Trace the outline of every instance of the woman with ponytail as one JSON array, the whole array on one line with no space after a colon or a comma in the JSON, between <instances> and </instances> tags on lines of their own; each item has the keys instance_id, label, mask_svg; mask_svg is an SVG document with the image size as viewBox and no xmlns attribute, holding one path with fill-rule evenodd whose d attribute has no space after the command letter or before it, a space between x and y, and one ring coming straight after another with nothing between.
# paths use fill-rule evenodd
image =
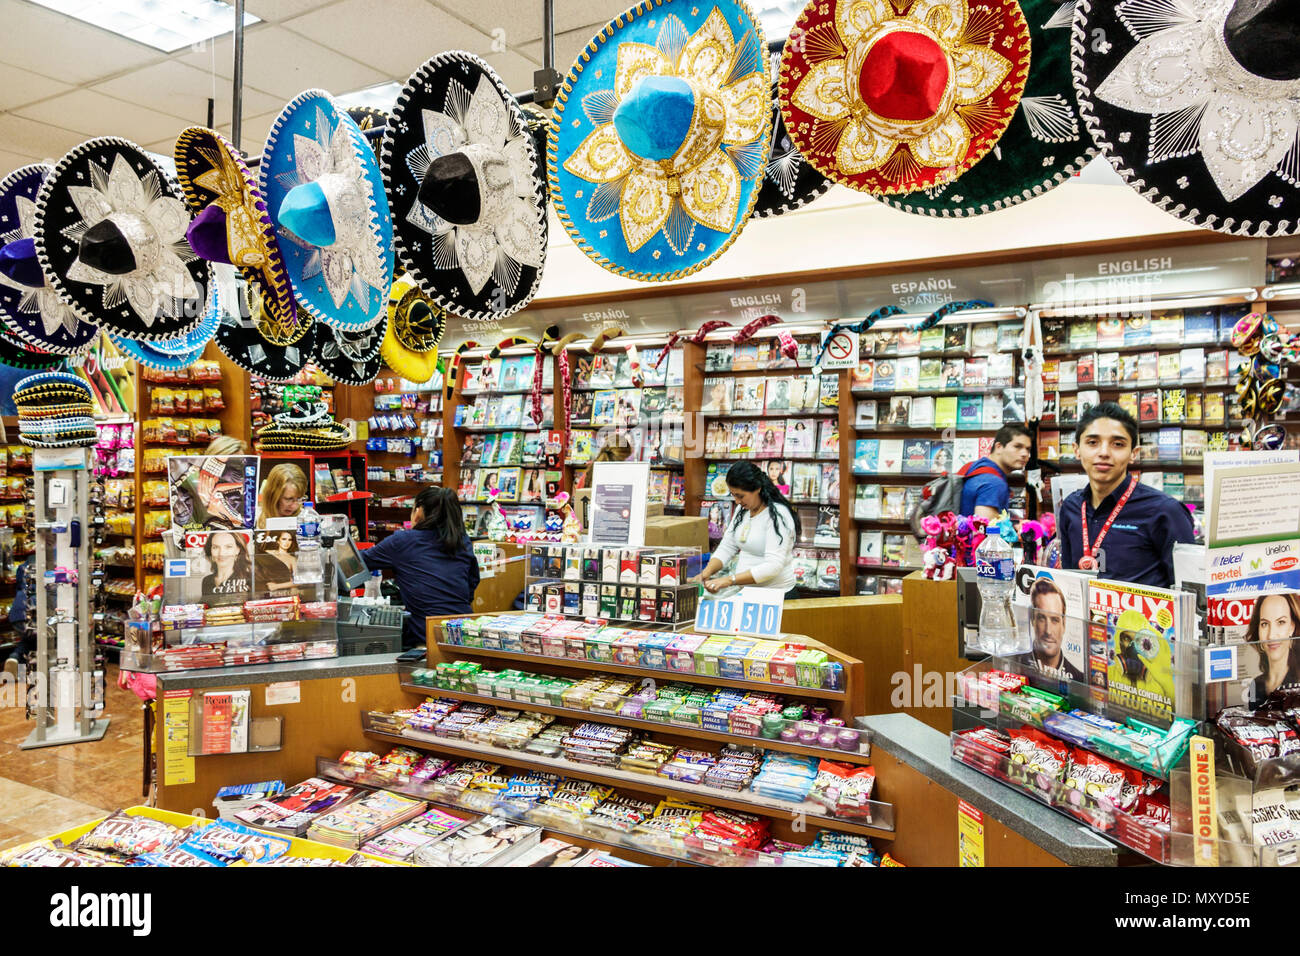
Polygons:
<instances>
[{"instance_id":1,"label":"woman with ponytail","mask_svg":"<svg viewBox=\"0 0 1300 956\"><path fill-rule=\"evenodd\" d=\"M397 531L362 554L370 571L388 570L395 579L408 615L404 621L404 650L426 644L427 617L454 614L467 614L472 611L474 594L480 580L479 567L465 530L463 516L454 490L441 487L425 487L414 498L410 529Z\"/></svg>"},{"instance_id":2,"label":"woman with ponytail","mask_svg":"<svg viewBox=\"0 0 1300 956\"><path fill-rule=\"evenodd\" d=\"M731 466L726 477L728 488L737 506L720 543L700 578L706 590L713 594L727 587L753 585L785 591L787 600L796 597L792 552L801 530L798 514L765 472L750 461L741 461ZM719 573L735 558L735 570L726 574Z\"/></svg>"}]
</instances>

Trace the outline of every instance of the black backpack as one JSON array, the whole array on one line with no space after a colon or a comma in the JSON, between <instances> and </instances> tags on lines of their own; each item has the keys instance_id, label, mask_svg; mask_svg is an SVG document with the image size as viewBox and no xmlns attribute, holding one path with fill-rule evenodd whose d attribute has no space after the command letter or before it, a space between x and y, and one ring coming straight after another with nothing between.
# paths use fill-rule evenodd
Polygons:
<instances>
[{"instance_id":1,"label":"black backpack","mask_svg":"<svg viewBox=\"0 0 1300 956\"><path fill-rule=\"evenodd\" d=\"M919 540L928 537L920 525L924 516L941 514L947 511L959 513L964 482L967 478L987 474L1002 475L1001 471L991 466L983 466L970 470L974 462L966 464L956 472L947 472L929 482L923 487L921 495L908 516L908 520L912 531Z\"/></svg>"}]
</instances>

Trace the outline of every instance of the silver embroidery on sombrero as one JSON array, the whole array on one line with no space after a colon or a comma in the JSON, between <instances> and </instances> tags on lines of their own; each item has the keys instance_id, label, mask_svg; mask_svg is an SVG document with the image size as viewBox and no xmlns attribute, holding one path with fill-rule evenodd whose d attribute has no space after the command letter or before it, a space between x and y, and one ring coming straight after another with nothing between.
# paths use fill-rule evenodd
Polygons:
<instances>
[{"instance_id":1,"label":"silver embroidery on sombrero","mask_svg":"<svg viewBox=\"0 0 1300 956\"><path fill-rule=\"evenodd\" d=\"M1117 16L1138 43L1098 87L1095 96L1112 105L1151 116L1148 164L1199 154L1224 199L1237 200L1272 172L1294 187L1300 184L1300 80L1271 80L1253 74L1238 64L1224 41L1224 25L1234 0L1127 0L1116 7Z\"/></svg>"},{"instance_id":2,"label":"silver embroidery on sombrero","mask_svg":"<svg viewBox=\"0 0 1300 956\"><path fill-rule=\"evenodd\" d=\"M183 317L184 302L202 296L186 264L196 259L184 236L191 219L183 200L165 194L156 169L150 169L138 177L125 155L117 154L109 172L92 160L87 161L91 185L66 187L82 220L62 230L63 237L77 244L91 227L110 219L131 246L137 268L121 276L104 272L83 262L78 254L68 271L67 279L103 287L102 302L106 310L116 309L126 302L147 328L152 327L157 317Z\"/></svg>"},{"instance_id":3,"label":"silver embroidery on sombrero","mask_svg":"<svg viewBox=\"0 0 1300 956\"><path fill-rule=\"evenodd\" d=\"M543 216L537 193L534 162L528 150L528 132L520 126L489 76L481 74L473 94L455 79L448 82L443 111L421 110L425 142L408 153L404 160L417 183L422 181L434 158L463 152L475 166L483 205L475 223L464 225L451 224L416 200L407 215L407 221L432 235L433 267L442 270L460 269L474 294L480 294L490 277L509 295L515 295L523 265L540 270L544 254L544 233L539 224Z\"/></svg>"},{"instance_id":4,"label":"silver embroidery on sombrero","mask_svg":"<svg viewBox=\"0 0 1300 956\"><path fill-rule=\"evenodd\" d=\"M69 335L75 336L79 330L80 323L75 313L48 283L38 287L30 287L14 281L0 272L0 284L21 291L21 296L18 303L19 311L31 314L39 314L46 336L53 336L62 328ZM14 200L19 223L17 227L0 235L0 246L35 235L34 227L36 212L36 203L27 197L17 196Z\"/></svg>"},{"instance_id":5,"label":"silver embroidery on sombrero","mask_svg":"<svg viewBox=\"0 0 1300 956\"><path fill-rule=\"evenodd\" d=\"M372 292L387 296L384 259L376 231L377 215L367 194L364 169L357 151L361 146L353 140L345 123L332 127L327 112L317 106L314 124L315 138L294 134L294 169L276 176L285 191L306 183L317 182L326 198L335 232L335 242L327 247L319 247L303 241L282 225L277 229L281 237L306 251L307 256L303 266L303 280L322 277L335 307L341 309L350 292L364 311L370 313Z\"/></svg>"}]
</instances>

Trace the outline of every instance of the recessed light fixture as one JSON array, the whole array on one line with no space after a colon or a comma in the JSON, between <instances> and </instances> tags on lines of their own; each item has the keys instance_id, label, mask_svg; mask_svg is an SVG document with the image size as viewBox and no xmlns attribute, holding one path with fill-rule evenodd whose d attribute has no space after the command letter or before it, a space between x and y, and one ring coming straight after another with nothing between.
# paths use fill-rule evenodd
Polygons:
<instances>
[{"instance_id":1,"label":"recessed light fixture","mask_svg":"<svg viewBox=\"0 0 1300 956\"><path fill-rule=\"evenodd\" d=\"M38 5L75 18L97 27L168 53L234 31L234 11L232 5L216 0L30 0ZM260 22L258 17L245 13L244 26Z\"/></svg>"},{"instance_id":2,"label":"recessed light fixture","mask_svg":"<svg viewBox=\"0 0 1300 956\"><path fill-rule=\"evenodd\" d=\"M335 101L344 108L369 107L387 112L392 110L403 85L394 81L373 86L334 97Z\"/></svg>"}]
</instances>

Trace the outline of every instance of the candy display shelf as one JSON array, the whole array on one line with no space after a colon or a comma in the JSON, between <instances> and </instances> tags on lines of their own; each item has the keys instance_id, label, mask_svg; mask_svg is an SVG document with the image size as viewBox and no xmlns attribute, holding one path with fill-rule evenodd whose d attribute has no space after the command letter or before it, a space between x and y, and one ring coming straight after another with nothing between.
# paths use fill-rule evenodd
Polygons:
<instances>
[{"instance_id":1,"label":"candy display shelf","mask_svg":"<svg viewBox=\"0 0 1300 956\"><path fill-rule=\"evenodd\" d=\"M864 737L861 750L853 752L816 746L809 746L751 735L714 731L694 726L629 717L615 711L584 709L540 703L534 701L454 690L416 682L412 676L422 670L417 665L398 664L402 689L425 696L443 697L493 706L514 705L522 709L580 721L593 721L627 727L638 730L767 750L775 750L859 765L870 765L869 741ZM790 720L786 725L796 725L802 721ZM685 678L681 683L697 683Z\"/></svg>"},{"instance_id":2,"label":"candy display shelf","mask_svg":"<svg viewBox=\"0 0 1300 956\"><path fill-rule=\"evenodd\" d=\"M500 764L583 779L600 785L616 787L662 797L693 798L722 808L788 820L801 819L818 826L875 837L890 838L894 827L893 805L870 801L872 825L825 815L821 805L811 801L800 803L767 797L747 791L733 791L701 784L683 783L635 772L535 754L409 730L401 734L374 729L369 714L362 714L364 736L371 739L469 759L489 760Z\"/></svg>"},{"instance_id":3,"label":"candy display shelf","mask_svg":"<svg viewBox=\"0 0 1300 956\"><path fill-rule=\"evenodd\" d=\"M753 691L777 693L787 696L821 699L842 704L849 699L849 692L719 677L706 677L685 672L569 658L552 657L440 642L429 646L438 648L439 653L457 657L480 657L513 661L523 664L539 664L548 663L560 668L611 673L654 680L673 679Z\"/></svg>"},{"instance_id":4,"label":"candy display shelf","mask_svg":"<svg viewBox=\"0 0 1300 956\"><path fill-rule=\"evenodd\" d=\"M724 850L701 839L697 844L667 837L638 839L608 828L585 823L579 818L532 805L525 801L500 799L489 793L453 789L433 782L363 770L326 758L317 758L316 776L360 787L386 790L425 801L446 809L485 813L543 827L542 838L556 837L570 842L577 841L591 848L602 848L646 856L663 863L735 867L782 865L781 856L749 850Z\"/></svg>"}]
</instances>

